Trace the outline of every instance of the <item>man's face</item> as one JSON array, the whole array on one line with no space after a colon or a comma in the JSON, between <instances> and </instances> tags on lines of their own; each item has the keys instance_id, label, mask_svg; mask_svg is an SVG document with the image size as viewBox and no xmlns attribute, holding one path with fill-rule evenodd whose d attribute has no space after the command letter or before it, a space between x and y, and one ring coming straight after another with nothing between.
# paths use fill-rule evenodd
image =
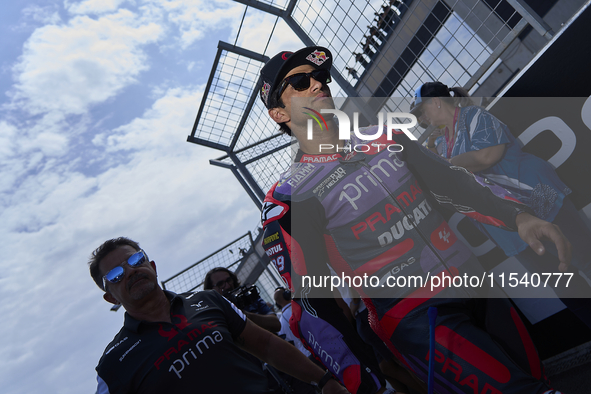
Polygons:
<instances>
[{"instance_id":1,"label":"man's face","mask_svg":"<svg viewBox=\"0 0 591 394\"><path fill-rule=\"evenodd\" d=\"M107 254L99 263L99 270L103 276L112 269L120 265L124 268L125 273L123 279L117 283L111 283L107 281L105 299L110 302L116 303L118 302L124 306L128 305L131 306L144 298L157 288L157 278L155 264L147 261L136 267L130 267L126 262L128 258L138 252L132 246L124 245Z\"/></svg>"},{"instance_id":2,"label":"man's face","mask_svg":"<svg viewBox=\"0 0 591 394\"><path fill-rule=\"evenodd\" d=\"M230 291L234 290L235 286L233 281L231 277L227 272L223 271L219 271L211 274L211 280L213 285L213 289L217 291L220 294L224 294Z\"/></svg>"},{"instance_id":3,"label":"man's face","mask_svg":"<svg viewBox=\"0 0 591 394\"><path fill-rule=\"evenodd\" d=\"M310 77L310 85L308 89L302 91L298 91L288 84L281 96L281 98L285 106L284 110L292 123L294 127L306 127L307 121L310 117L302 112L310 112L303 109L303 107L311 108L317 111L324 108L334 108L334 104L329 87L321 82ZM316 68L311 65L302 65L291 70L285 75L284 79L295 74L304 73L309 73Z\"/></svg>"}]
</instances>

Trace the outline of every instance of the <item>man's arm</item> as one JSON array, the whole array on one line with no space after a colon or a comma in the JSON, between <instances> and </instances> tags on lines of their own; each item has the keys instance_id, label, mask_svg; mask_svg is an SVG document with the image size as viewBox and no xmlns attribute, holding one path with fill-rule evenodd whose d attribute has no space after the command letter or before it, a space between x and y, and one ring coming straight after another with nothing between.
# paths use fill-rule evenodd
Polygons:
<instances>
[{"instance_id":1,"label":"man's arm","mask_svg":"<svg viewBox=\"0 0 591 394\"><path fill-rule=\"evenodd\" d=\"M331 274L326 263L329 259L323 235L324 220L323 209L318 201L314 200L295 203L298 220L290 221L295 204L287 198L279 194L280 201L274 198L275 185L266 196L262 214L262 222L264 229L263 246L287 285L293 291L292 308L292 315L290 322L291 331L317 359L325 365L347 388L360 394L370 394L379 393L384 384L374 359L366 355L360 339L351 324L347 321L337 305L329 287L303 286L302 275L313 277L322 277ZM330 356L322 349L333 348ZM335 340L340 345L334 346Z\"/></svg>"},{"instance_id":2,"label":"man's arm","mask_svg":"<svg viewBox=\"0 0 591 394\"><path fill-rule=\"evenodd\" d=\"M483 171L491 167L501 160L505 152L505 148L506 144L497 145L488 147L479 150L469 151L451 158L450 163L455 166L463 167L472 172L478 172Z\"/></svg>"},{"instance_id":3,"label":"man's arm","mask_svg":"<svg viewBox=\"0 0 591 394\"><path fill-rule=\"evenodd\" d=\"M246 316L254 323L259 326L269 331L274 333L280 331L281 327L280 321L278 320L277 316L273 314L263 315L258 314L250 312L245 312Z\"/></svg>"},{"instance_id":4,"label":"man's arm","mask_svg":"<svg viewBox=\"0 0 591 394\"><path fill-rule=\"evenodd\" d=\"M489 183L484 179L476 176L464 168L451 165L433 154L415 142L410 140L404 135L396 135L393 139L404 147L402 154L405 160L421 184L429 190L441 206L454 210L483 223L492 225L512 231L518 231L521 238L533 248L539 254L545 251L540 241L548 240L554 243L559 251L560 269L564 271L570 262L571 247L568 241L556 226L533 216L533 210L513 197L504 189L499 186ZM521 218L518 222L517 218L518 214Z\"/></svg>"},{"instance_id":5,"label":"man's arm","mask_svg":"<svg viewBox=\"0 0 591 394\"><path fill-rule=\"evenodd\" d=\"M97 376L97 387L96 394L110 394L109 388L105 381L98 375Z\"/></svg>"},{"instance_id":6,"label":"man's arm","mask_svg":"<svg viewBox=\"0 0 591 394\"><path fill-rule=\"evenodd\" d=\"M325 373L322 369L313 363L292 345L267 331L262 329L252 322L247 320L245 328L236 340L237 344L242 348L265 362L281 371L291 375L302 381L318 383ZM323 388L322 393L327 394L331 394L348 393L348 391L332 378Z\"/></svg>"}]
</instances>

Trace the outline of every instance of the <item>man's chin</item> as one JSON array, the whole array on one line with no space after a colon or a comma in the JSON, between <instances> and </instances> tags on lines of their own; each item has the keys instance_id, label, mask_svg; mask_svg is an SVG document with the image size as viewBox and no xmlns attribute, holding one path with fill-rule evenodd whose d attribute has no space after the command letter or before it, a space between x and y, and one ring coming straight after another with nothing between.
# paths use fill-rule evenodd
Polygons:
<instances>
[{"instance_id":1,"label":"man's chin","mask_svg":"<svg viewBox=\"0 0 591 394\"><path fill-rule=\"evenodd\" d=\"M333 109L335 108L334 101L332 97L330 96L325 96L321 97L318 97L314 99L313 98L312 105L318 108Z\"/></svg>"},{"instance_id":2,"label":"man's chin","mask_svg":"<svg viewBox=\"0 0 591 394\"><path fill-rule=\"evenodd\" d=\"M133 300L141 300L155 290L156 284L153 282L145 280L140 280L130 288L130 295Z\"/></svg>"}]
</instances>

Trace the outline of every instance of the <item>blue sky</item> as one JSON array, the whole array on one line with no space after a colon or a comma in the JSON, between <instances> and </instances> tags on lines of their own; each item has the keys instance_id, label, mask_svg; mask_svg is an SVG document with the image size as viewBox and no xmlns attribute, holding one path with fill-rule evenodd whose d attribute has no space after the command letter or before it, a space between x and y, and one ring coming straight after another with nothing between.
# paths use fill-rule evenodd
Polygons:
<instances>
[{"instance_id":1,"label":"blue sky","mask_svg":"<svg viewBox=\"0 0 591 394\"><path fill-rule=\"evenodd\" d=\"M3 93L0 99L0 308L3 323L0 332L0 379L3 393L71 393L94 392L96 385L94 368L103 350L122 325L123 312L112 313L89 275L86 262L92 250L106 239L124 235L137 240L156 263L163 280L255 227L260 213L229 171L209 165L208 159L219 157L222 153L185 142L195 118L220 39L234 43L245 6L230 1L182 0L60 0L4 2L0 19L0 87ZM276 18L249 9L237 44L262 53ZM281 21L266 52L271 56L282 49L296 49L302 45Z\"/></svg>"}]
</instances>

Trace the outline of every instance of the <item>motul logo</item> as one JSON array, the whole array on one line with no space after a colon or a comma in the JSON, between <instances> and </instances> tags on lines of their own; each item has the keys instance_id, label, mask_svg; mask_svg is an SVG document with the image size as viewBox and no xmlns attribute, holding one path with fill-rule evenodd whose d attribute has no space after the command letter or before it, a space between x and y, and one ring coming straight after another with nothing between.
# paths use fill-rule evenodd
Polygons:
<instances>
[{"instance_id":1,"label":"motul logo","mask_svg":"<svg viewBox=\"0 0 591 394\"><path fill-rule=\"evenodd\" d=\"M283 250L282 245L280 244L276 244L278 245L275 245L266 250L266 252L267 256L271 257L272 256L279 252L282 252Z\"/></svg>"}]
</instances>

